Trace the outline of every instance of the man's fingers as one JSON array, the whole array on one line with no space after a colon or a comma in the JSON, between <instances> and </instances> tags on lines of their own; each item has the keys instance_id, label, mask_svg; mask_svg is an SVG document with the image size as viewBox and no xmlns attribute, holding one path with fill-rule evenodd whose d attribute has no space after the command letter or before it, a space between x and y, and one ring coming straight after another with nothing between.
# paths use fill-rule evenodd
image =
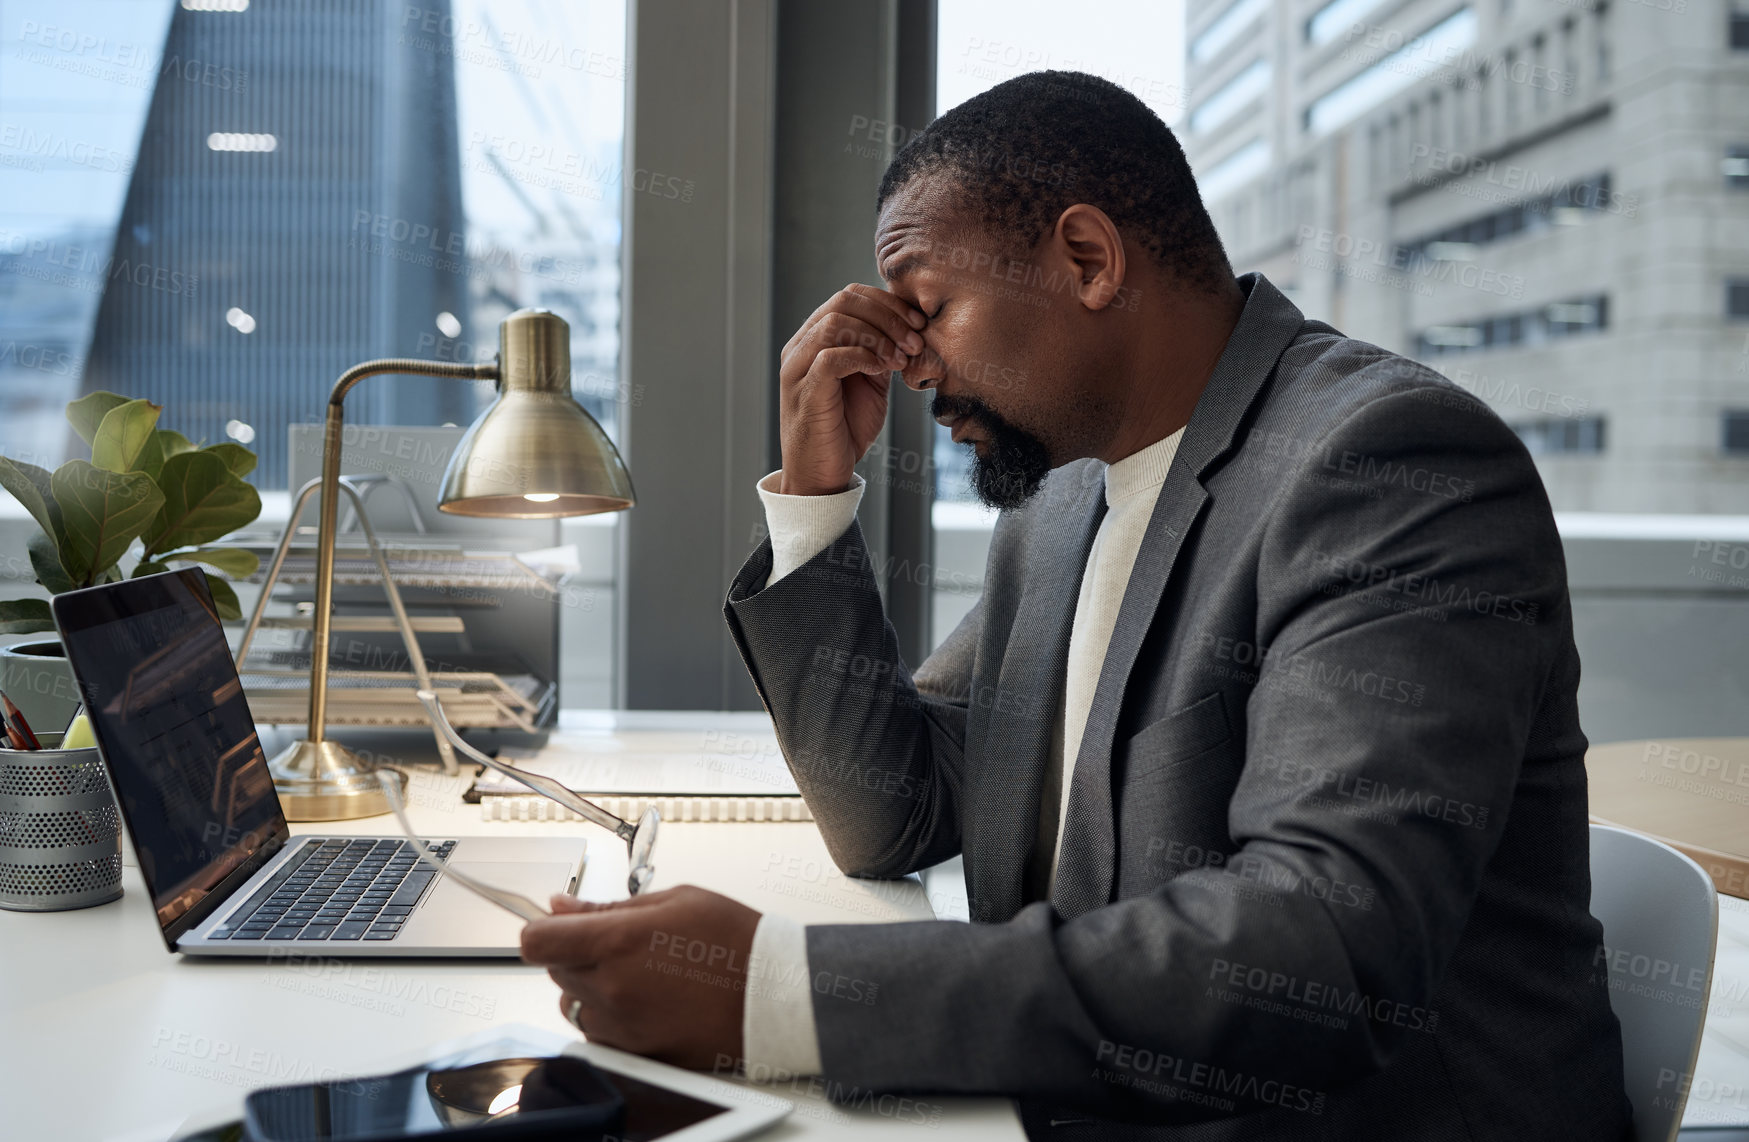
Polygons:
<instances>
[{"instance_id":1,"label":"man's fingers","mask_svg":"<svg viewBox=\"0 0 1749 1142\"><path fill-rule=\"evenodd\" d=\"M899 351L912 356L922 351L923 341L917 332L928 320L919 310L886 291L870 286L854 284L835 294L814 311L785 345L779 359L787 361L813 339L818 344L833 343L842 330L833 328L847 318L857 319L868 326L872 334L882 335ZM827 335L824 343L817 340L823 333Z\"/></svg>"},{"instance_id":2,"label":"man's fingers","mask_svg":"<svg viewBox=\"0 0 1749 1142\"><path fill-rule=\"evenodd\" d=\"M556 893L551 899L554 915L527 923L520 938L524 962L538 965L563 964L574 966L592 966L616 952L633 928L649 923L647 919L626 915L660 905L674 890L670 889L609 902L591 902Z\"/></svg>"},{"instance_id":3,"label":"man's fingers","mask_svg":"<svg viewBox=\"0 0 1749 1142\"><path fill-rule=\"evenodd\" d=\"M625 1017L597 1006L591 997L560 994L560 1009L562 1016L592 1043L643 1054L638 1048L643 1045L635 1036L635 1024L628 1024ZM572 1016L572 1001L581 999L574 1020Z\"/></svg>"},{"instance_id":4,"label":"man's fingers","mask_svg":"<svg viewBox=\"0 0 1749 1142\"><path fill-rule=\"evenodd\" d=\"M787 363L780 381L792 384L808 371L820 353L830 348L855 346L869 350L882 360L886 369L892 371L904 368L912 358L885 331L855 315L835 311L815 326L804 342Z\"/></svg>"},{"instance_id":5,"label":"man's fingers","mask_svg":"<svg viewBox=\"0 0 1749 1142\"><path fill-rule=\"evenodd\" d=\"M888 290L862 283L850 283L823 302L803 323L800 332L804 332L828 313L842 308L848 301L855 299L871 301L891 311L911 328L920 329L926 324L927 318L918 308L904 301Z\"/></svg>"},{"instance_id":6,"label":"man's fingers","mask_svg":"<svg viewBox=\"0 0 1749 1142\"><path fill-rule=\"evenodd\" d=\"M556 914L592 913L640 908L659 903L671 889L653 893L643 893L638 896L603 902L584 900L568 894L556 893L550 897L551 910Z\"/></svg>"},{"instance_id":7,"label":"man's fingers","mask_svg":"<svg viewBox=\"0 0 1749 1142\"><path fill-rule=\"evenodd\" d=\"M852 294L842 295L840 306L815 325L813 336L820 343L861 344L897 361L902 366L912 356L923 351L925 344L921 334L890 308L870 298Z\"/></svg>"},{"instance_id":8,"label":"man's fingers","mask_svg":"<svg viewBox=\"0 0 1749 1142\"><path fill-rule=\"evenodd\" d=\"M888 292L865 286L847 288L841 293L839 311L856 317L881 330L905 351L912 354L920 352L924 344L920 332L921 325L915 323L912 318L923 320L921 312Z\"/></svg>"},{"instance_id":9,"label":"man's fingers","mask_svg":"<svg viewBox=\"0 0 1749 1142\"><path fill-rule=\"evenodd\" d=\"M817 377L826 376L836 379L848 377L857 374L884 376L894 370L872 351L859 346L844 346L824 350L815 358L815 366L808 371Z\"/></svg>"},{"instance_id":10,"label":"man's fingers","mask_svg":"<svg viewBox=\"0 0 1749 1142\"><path fill-rule=\"evenodd\" d=\"M841 293L851 294L873 300L890 308L911 328L921 330L927 322L927 317L921 310L900 298L889 290L861 283L851 283Z\"/></svg>"},{"instance_id":11,"label":"man's fingers","mask_svg":"<svg viewBox=\"0 0 1749 1142\"><path fill-rule=\"evenodd\" d=\"M549 900L550 910L556 915L598 911L604 907L602 903L582 900L566 893L554 893Z\"/></svg>"},{"instance_id":12,"label":"man's fingers","mask_svg":"<svg viewBox=\"0 0 1749 1142\"><path fill-rule=\"evenodd\" d=\"M549 976L562 991L572 997L582 999L585 1007L600 1006L599 989L596 985L599 974L598 969L591 968L587 969L564 966L555 966L547 969Z\"/></svg>"},{"instance_id":13,"label":"man's fingers","mask_svg":"<svg viewBox=\"0 0 1749 1142\"><path fill-rule=\"evenodd\" d=\"M586 912L562 914L532 921L525 925L521 934L521 950L524 961L537 966L560 964L575 966L592 966L609 955L619 928L612 908L599 908Z\"/></svg>"}]
</instances>

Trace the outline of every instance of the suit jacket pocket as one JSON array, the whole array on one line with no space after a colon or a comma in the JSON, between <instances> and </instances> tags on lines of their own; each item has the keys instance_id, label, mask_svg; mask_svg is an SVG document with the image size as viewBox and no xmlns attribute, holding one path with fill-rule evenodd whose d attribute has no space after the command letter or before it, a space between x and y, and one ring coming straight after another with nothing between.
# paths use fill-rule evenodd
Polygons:
<instances>
[{"instance_id":1,"label":"suit jacket pocket","mask_svg":"<svg viewBox=\"0 0 1749 1142\"><path fill-rule=\"evenodd\" d=\"M1170 769L1177 764L1225 743L1231 736L1222 695L1217 691L1144 727L1124 743L1127 781L1147 780Z\"/></svg>"}]
</instances>

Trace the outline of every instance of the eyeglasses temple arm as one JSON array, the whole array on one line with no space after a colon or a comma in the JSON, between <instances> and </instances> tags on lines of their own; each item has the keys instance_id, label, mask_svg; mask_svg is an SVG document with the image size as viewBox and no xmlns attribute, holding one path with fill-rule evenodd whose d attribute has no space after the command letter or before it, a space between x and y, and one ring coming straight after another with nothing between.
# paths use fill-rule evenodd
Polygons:
<instances>
[{"instance_id":1,"label":"eyeglasses temple arm","mask_svg":"<svg viewBox=\"0 0 1749 1142\"><path fill-rule=\"evenodd\" d=\"M530 773L488 756L465 741L448 721L435 692L421 689L415 693L426 710L434 726L454 748L472 760L516 781L600 826L609 830L629 844L636 830L635 826L566 788L562 783L542 775Z\"/></svg>"},{"instance_id":2,"label":"eyeglasses temple arm","mask_svg":"<svg viewBox=\"0 0 1749 1142\"><path fill-rule=\"evenodd\" d=\"M384 776L392 771L379 769L379 784L390 807L405 835L412 843L414 853L419 861L485 899L526 921L532 921L551 915L546 909L523 895L480 882L432 856L425 841L419 837L406 814L400 790L401 775Z\"/></svg>"}]
</instances>

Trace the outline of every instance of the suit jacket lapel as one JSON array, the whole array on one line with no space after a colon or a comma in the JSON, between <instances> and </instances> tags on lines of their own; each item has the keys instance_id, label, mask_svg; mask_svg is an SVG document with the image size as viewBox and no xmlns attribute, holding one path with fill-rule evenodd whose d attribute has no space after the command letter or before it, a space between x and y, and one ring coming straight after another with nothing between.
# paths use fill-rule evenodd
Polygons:
<instances>
[{"instance_id":1,"label":"suit jacket lapel","mask_svg":"<svg viewBox=\"0 0 1749 1142\"><path fill-rule=\"evenodd\" d=\"M1056 724L1055 713L1062 704L1069 637L1086 559L1104 511L1102 468L1093 470L1070 518L1072 522L1028 549L1021 596L1003 654L996 695L974 695L974 709L985 715L986 731L966 803L965 846L973 919L1002 923L1022 907L1025 864L1036 835L1040 793ZM1020 702L1027 716L1002 712Z\"/></svg>"},{"instance_id":2,"label":"suit jacket lapel","mask_svg":"<svg viewBox=\"0 0 1749 1142\"><path fill-rule=\"evenodd\" d=\"M1242 315L1190 419L1145 532L1108 647L1077 757L1063 832L1064 841L1052 898L1061 913L1070 917L1110 903L1116 857L1110 760L1122 702L1142 643L1152 626L1187 535L1207 503L1208 494L1200 479L1207 468L1234 446L1240 423L1282 354L1305 322L1299 310L1259 274L1249 274L1239 279L1248 296Z\"/></svg>"}]
</instances>

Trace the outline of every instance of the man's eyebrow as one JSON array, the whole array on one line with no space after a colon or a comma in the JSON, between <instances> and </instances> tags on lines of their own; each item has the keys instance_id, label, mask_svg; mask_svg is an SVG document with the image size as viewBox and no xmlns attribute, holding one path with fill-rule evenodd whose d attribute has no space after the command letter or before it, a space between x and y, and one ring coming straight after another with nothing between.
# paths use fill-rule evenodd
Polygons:
<instances>
[{"instance_id":1,"label":"man's eyebrow","mask_svg":"<svg viewBox=\"0 0 1749 1142\"><path fill-rule=\"evenodd\" d=\"M907 276L914 271L926 265L928 261L926 256L919 254L913 254L900 260L882 272L883 279L890 283L897 281Z\"/></svg>"}]
</instances>

